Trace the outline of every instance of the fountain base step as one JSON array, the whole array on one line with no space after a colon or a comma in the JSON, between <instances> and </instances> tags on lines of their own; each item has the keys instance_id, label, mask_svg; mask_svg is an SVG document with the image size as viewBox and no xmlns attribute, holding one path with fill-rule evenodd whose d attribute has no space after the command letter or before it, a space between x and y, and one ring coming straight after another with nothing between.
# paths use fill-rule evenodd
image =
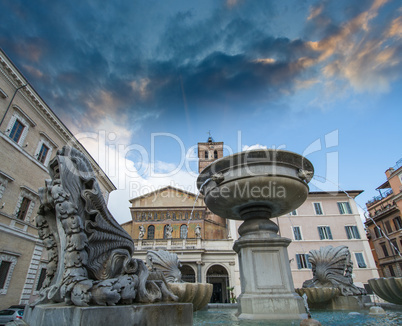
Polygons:
<instances>
[{"instance_id":1,"label":"fountain base step","mask_svg":"<svg viewBox=\"0 0 402 326\"><path fill-rule=\"evenodd\" d=\"M24 321L30 326L45 326L62 325L81 326L124 325L166 325L167 322L172 325L193 325L193 309L191 303L155 303L153 304L142 304L109 306L90 306L86 307L68 306L64 304L50 304L38 305L34 307L27 307L24 316Z\"/></svg>"},{"instance_id":2,"label":"fountain base step","mask_svg":"<svg viewBox=\"0 0 402 326\"><path fill-rule=\"evenodd\" d=\"M338 296L326 302L318 303L309 303L309 308L319 310L348 310L359 311L365 309L365 304L370 303L371 301L370 297L366 295L362 295L360 296Z\"/></svg>"},{"instance_id":3,"label":"fountain base step","mask_svg":"<svg viewBox=\"0 0 402 326\"><path fill-rule=\"evenodd\" d=\"M307 316L302 298L296 294L291 293L284 295L280 294L264 295L259 295L251 294L253 295L242 294L239 299L240 305L238 316L239 319L271 320L297 320L306 319Z\"/></svg>"}]
</instances>

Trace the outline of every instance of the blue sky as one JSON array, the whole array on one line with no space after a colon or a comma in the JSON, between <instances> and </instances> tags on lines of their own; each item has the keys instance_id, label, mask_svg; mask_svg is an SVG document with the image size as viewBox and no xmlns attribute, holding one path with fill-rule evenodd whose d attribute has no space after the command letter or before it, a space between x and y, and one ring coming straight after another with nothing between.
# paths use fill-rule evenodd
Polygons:
<instances>
[{"instance_id":1,"label":"blue sky","mask_svg":"<svg viewBox=\"0 0 402 326\"><path fill-rule=\"evenodd\" d=\"M399 145L401 141L402 39L402 4L399 0L269 1L234 0L132 1L34 1L3 0L0 15L0 45L46 102L96 158L119 189L110 198L109 207L119 223L130 220L128 198L170 184L195 192L196 165L194 145L207 139L209 130L214 140L226 142L226 154L250 148L282 148L306 155L315 166L316 175L328 178L331 182L314 179L310 190L336 190L336 183L344 190L360 189L365 191L356 200L361 206L378 192L374 189L385 180L384 171L402 157Z\"/></svg>"}]
</instances>

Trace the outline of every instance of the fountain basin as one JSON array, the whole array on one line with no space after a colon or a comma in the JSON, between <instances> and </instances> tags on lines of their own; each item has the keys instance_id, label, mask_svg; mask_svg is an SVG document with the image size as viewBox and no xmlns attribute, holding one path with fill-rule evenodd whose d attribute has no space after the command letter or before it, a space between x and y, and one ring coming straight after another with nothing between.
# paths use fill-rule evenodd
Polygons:
<instances>
[{"instance_id":1,"label":"fountain basin","mask_svg":"<svg viewBox=\"0 0 402 326\"><path fill-rule=\"evenodd\" d=\"M321 303L326 302L332 299L340 294L340 290L338 288L330 287L313 287L311 288L299 288L295 289L296 293L298 293L302 298L303 294L307 294L308 302L309 304L314 303Z\"/></svg>"},{"instance_id":2,"label":"fountain basin","mask_svg":"<svg viewBox=\"0 0 402 326\"><path fill-rule=\"evenodd\" d=\"M179 297L179 303L193 303L193 311L197 311L203 308L207 305L211 298L213 289L213 285L208 283L168 283L170 289L175 295Z\"/></svg>"},{"instance_id":3,"label":"fountain basin","mask_svg":"<svg viewBox=\"0 0 402 326\"><path fill-rule=\"evenodd\" d=\"M298 154L281 150L255 150L239 153L219 159L208 166L203 170L197 180L198 189L204 184L201 190L205 197L204 201L210 210L221 217L238 220L246 220L255 216L253 207L264 212L264 217L276 217L292 211L298 207L306 200L309 189L307 185L314 173L314 168L310 161Z\"/></svg>"},{"instance_id":4,"label":"fountain basin","mask_svg":"<svg viewBox=\"0 0 402 326\"><path fill-rule=\"evenodd\" d=\"M377 278L368 280L369 285L375 293L377 295L383 299L391 303L402 305L402 277L389 277L385 278Z\"/></svg>"}]
</instances>

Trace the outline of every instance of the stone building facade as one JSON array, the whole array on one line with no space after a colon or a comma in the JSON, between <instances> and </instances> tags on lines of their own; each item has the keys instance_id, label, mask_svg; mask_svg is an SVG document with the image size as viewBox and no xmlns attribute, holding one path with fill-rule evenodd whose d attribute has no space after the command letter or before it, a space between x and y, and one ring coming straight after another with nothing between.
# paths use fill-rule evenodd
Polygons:
<instances>
[{"instance_id":1,"label":"stone building facade","mask_svg":"<svg viewBox=\"0 0 402 326\"><path fill-rule=\"evenodd\" d=\"M87 155L97 174L105 199L115 187L106 175L67 128L59 119L38 94L4 52L0 50L0 229L0 309L4 309L13 304L25 304L35 299L43 281L46 271L47 255L37 233L35 225L35 217L39 204L38 188L45 186L45 179L49 179L48 168L48 163L55 155L57 151L67 144L74 146Z\"/></svg>"},{"instance_id":2,"label":"stone building facade","mask_svg":"<svg viewBox=\"0 0 402 326\"><path fill-rule=\"evenodd\" d=\"M366 218L365 224L367 228L367 233L379 273L381 277L402 276L402 257L401 253L402 247L402 221L401 217L402 207L402 160L399 160L395 166L386 170L385 173L387 180L377 188L381 195L375 197L365 204L369 214Z\"/></svg>"}]
</instances>

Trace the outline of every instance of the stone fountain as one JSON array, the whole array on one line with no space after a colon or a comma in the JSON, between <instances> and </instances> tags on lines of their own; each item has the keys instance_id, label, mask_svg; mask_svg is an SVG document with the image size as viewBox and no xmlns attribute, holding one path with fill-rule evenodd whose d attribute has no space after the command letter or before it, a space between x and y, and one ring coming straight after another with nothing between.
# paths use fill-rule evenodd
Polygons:
<instances>
[{"instance_id":1,"label":"stone fountain","mask_svg":"<svg viewBox=\"0 0 402 326\"><path fill-rule=\"evenodd\" d=\"M46 180L46 187L39 189L41 203L36 220L39 236L46 248L49 256L46 276L38 301L26 308L23 320L31 326L62 325L81 325L96 326L116 324L139 325L166 325L167 320L170 324L192 325L192 305L188 303L178 303L178 298L170 289L163 274L149 271L144 261L132 257L134 253L134 243L130 236L126 233L109 212L91 165L84 154L71 147L64 147L49 164L51 180Z\"/></svg>"},{"instance_id":2,"label":"stone fountain","mask_svg":"<svg viewBox=\"0 0 402 326\"><path fill-rule=\"evenodd\" d=\"M300 155L291 152L279 150L254 150L235 154L218 160L209 165L202 171L197 180L197 185L204 196L205 203L212 212L224 218L244 221L238 231L241 237L234 243L234 250L238 253L240 269L241 287L240 303L238 318L243 319L303 319L307 317L302 298L295 292L288 257L287 248L291 240L278 235L279 228L271 219L292 211L298 207L306 200L309 190L308 183L314 175L314 168L310 161Z\"/></svg>"},{"instance_id":3,"label":"stone fountain","mask_svg":"<svg viewBox=\"0 0 402 326\"><path fill-rule=\"evenodd\" d=\"M309 307L314 309L349 310L360 310L364 308L364 304L370 302L370 300L365 289L355 286L352 279L353 269L353 264L350 252L347 246L340 246L336 247L330 246L326 246L316 250L310 250L308 258L312 266L313 278L304 282L302 288L296 289L296 292L300 295L307 294Z\"/></svg>"},{"instance_id":4,"label":"stone fountain","mask_svg":"<svg viewBox=\"0 0 402 326\"><path fill-rule=\"evenodd\" d=\"M169 289L178 297L178 302L188 303L192 303L194 312L205 307L211 299L213 289L213 285L209 283L191 283L182 281L180 268L181 264L178 258L177 254L162 250L151 250L147 252L146 259L146 263L151 271L163 273L164 276L168 284Z\"/></svg>"}]
</instances>

